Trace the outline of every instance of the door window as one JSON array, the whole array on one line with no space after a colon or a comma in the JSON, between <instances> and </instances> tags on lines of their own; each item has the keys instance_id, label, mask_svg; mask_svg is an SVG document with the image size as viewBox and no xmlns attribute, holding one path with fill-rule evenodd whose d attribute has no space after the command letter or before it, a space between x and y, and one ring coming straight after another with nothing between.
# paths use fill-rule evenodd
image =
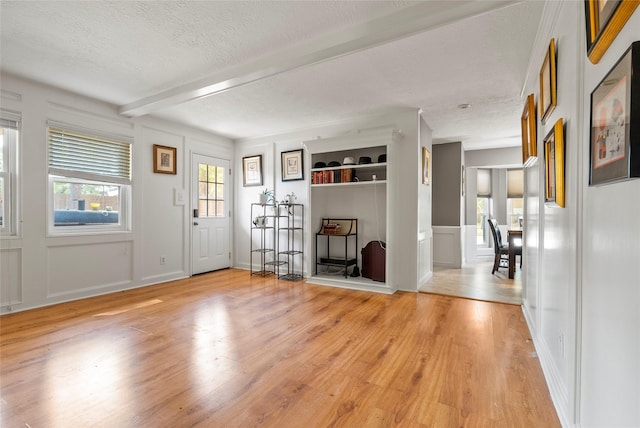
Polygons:
<instances>
[{"instance_id":1,"label":"door window","mask_svg":"<svg viewBox=\"0 0 640 428\"><path fill-rule=\"evenodd\" d=\"M198 163L199 176L198 183L199 187L198 196L198 213L199 217L224 217L225 183L224 184L225 168L218 166L202 163Z\"/></svg>"}]
</instances>

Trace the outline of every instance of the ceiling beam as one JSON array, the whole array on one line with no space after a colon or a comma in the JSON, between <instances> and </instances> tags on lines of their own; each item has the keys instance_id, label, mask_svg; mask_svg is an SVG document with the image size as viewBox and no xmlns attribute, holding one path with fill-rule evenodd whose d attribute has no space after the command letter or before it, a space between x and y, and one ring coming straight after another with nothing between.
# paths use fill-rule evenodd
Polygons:
<instances>
[{"instance_id":1,"label":"ceiling beam","mask_svg":"<svg viewBox=\"0 0 640 428\"><path fill-rule=\"evenodd\" d=\"M468 0L464 1L425 1L385 16L377 18L284 50L223 72L170 89L119 107L119 113L131 117L142 116L167 107L213 95L298 68L318 63L404 38L515 4L521 1L499 0Z\"/></svg>"}]
</instances>

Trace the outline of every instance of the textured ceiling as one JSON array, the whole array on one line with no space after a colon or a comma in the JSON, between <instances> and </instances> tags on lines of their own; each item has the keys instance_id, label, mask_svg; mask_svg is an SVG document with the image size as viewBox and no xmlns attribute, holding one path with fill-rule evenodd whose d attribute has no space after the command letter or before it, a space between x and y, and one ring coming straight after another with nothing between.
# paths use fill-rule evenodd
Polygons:
<instances>
[{"instance_id":1,"label":"textured ceiling","mask_svg":"<svg viewBox=\"0 0 640 428\"><path fill-rule=\"evenodd\" d=\"M432 128L435 142L462 141L466 149L519 145L522 86L544 2L461 1L397 2L378 1L232 2L36 1L4 1L0 2L1 70L115 104L128 116L150 114L195 126L236 139L276 134L311 127L399 107L420 107L426 120ZM458 104L471 103L471 109L459 110Z\"/></svg>"}]
</instances>

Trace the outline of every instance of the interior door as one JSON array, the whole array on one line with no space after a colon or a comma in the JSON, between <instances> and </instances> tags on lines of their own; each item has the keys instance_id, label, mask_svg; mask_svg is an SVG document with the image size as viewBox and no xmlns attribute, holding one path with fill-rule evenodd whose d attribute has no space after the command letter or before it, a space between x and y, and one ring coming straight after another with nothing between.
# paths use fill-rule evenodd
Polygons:
<instances>
[{"instance_id":1,"label":"interior door","mask_svg":"<svg viewBox=\"0 0 640 428\"><path fill-rule=\"evenodd\" d=\"M230 267L230 244L229 221L231 187L230 178L229 161L199 154L192 154L192 198L191 212L192 218L192 274L197 274Z\"/></svg>"}]
</instances>

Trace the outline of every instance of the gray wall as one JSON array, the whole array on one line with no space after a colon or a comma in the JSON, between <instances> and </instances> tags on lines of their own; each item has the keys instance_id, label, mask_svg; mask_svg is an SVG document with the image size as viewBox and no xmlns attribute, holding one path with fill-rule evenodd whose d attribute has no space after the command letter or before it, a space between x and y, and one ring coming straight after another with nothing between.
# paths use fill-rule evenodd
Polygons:
<instances>
[{"instance_id":1,"label":"gray wall","mask_svg":"<svg viewBox=\"0 0 640 428\"><path fill-rule=\"evenodd\" d=\"M465 164L467 168L478 167L486 168L505 167L511 167L522 166L522 151L520 147L509 147L507 148L491 149L475 150L465 151Z\"/></svg>"},{"instance_id":2,"label":"gray wall","mask_svg":"<svg viewBox=\"0 0 640 428\"><path fill-rule=\"evenodd\" d=\"M460 142L453 143L433 145L432 156L432 177L433 181L432 210L432 221L434 226L461 226L461 176L462 146Z\"/></svg>"},{"instance_id":3,"label":"gray wall","mask_svg":"<svg viewBox=\"0 0 640 428\"><path fill-rule=\"evenodd\" d=\"M465 225L475 225L477 221L477 168L470 168L466 167L465 172Z\"/></svg>"}]
</instances>

